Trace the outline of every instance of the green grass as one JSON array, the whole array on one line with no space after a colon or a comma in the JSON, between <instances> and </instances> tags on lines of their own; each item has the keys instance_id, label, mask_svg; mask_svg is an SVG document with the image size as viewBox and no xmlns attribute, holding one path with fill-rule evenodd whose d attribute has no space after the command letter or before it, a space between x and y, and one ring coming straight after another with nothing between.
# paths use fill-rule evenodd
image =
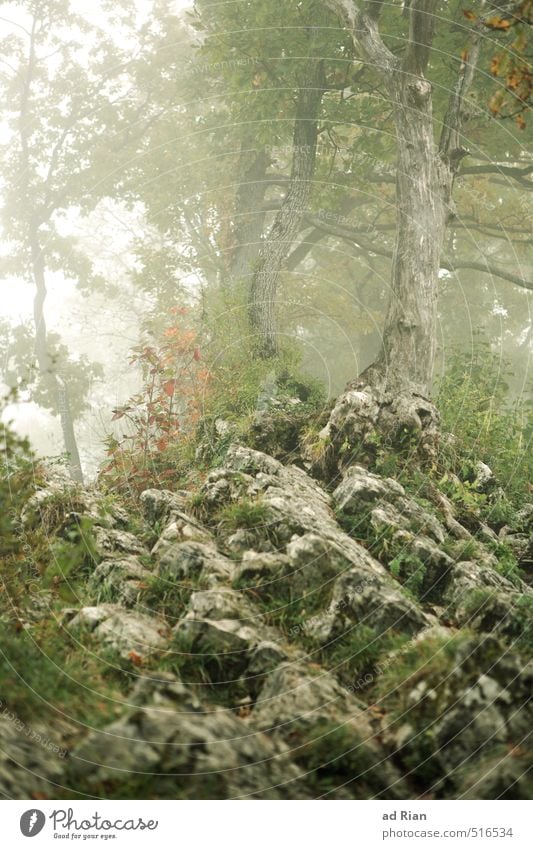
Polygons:
<instances>
[{"instance_id":1,"label":"green grass","mask_svg":"<svg viewBox=\"0 0 533 849\"><path fill-rule=\"evenodd\" d=\"M376 677L381 674L383 666L387 665L387 657L406 643L409 638L405 635L401 635L390 631L380 633L371 627L359 624L352 627L343 635L321 648L319 655L320 660L324 666L333 672L346 687L353 691L364 690L375 683Z\"/></svg>"},{"instance_id":2,"label":"green grass","mask_svg":"<svg viewBox=\"0 0 533 849\"><path fill-rule=\"evenodd\" d=\"M261 530L268 529L271 524L271 514L269 508L259 500L255 501L248 499L243 499L235 503L227 505L220 510L215 517L219 525L223 530L231 532L242 529L249 530Z\"/></svg>"},{"instance_id":3,"label":"green grass","mask_svg":"<svg viewBox=\"0 0 533 849\"><path fill-rule=\"evenodd\" d=\"M105 666L89 652L80 647L51 619L32 628L30 632L17 630L10 625L2 625L0 632L0 688L3 705L24 721L53 723L56 716L64 714L80 722L101 726L114 718L116 707L112 700L117 694L105 678Z\"/></svg>"}]
</instances>

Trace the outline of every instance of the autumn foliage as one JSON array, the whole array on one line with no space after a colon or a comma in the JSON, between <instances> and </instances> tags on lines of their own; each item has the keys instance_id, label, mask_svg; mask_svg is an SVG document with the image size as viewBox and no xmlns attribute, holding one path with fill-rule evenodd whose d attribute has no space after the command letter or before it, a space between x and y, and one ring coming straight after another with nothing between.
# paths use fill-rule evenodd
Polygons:
<instances>
[{"instance_id":1,"label":"autumn foliage","mask_svg":"<svg viewBox=\"0 0 533 849\"><path fill-rule=\"evenodd\" d=\"M139 392L129 398L127 402L113 410L112 421L121 423L122 433L109 436L107 440L107 452L110 459L101 474L122 486L126 483L129 490L137 493L151 483L176 476L176 465L169 462L169 453L176 454L193 435L200 417L211 376L203 361L197 332L186 324L186 308L176 307L171 310L171 321L164 327L160 344L145 344L133 348L130 363L140 368L142 382Z\"/></svg>"},{"instance_id":2,"label":"autumn foliage","mask_svg":"<svg viewBox=\"0 0 533 849\"><path fill-rule=\"evenodd\" d=\"M524 129L526 125L526 113L530 110L533 97L533 77L529 53L531 26L533 22L533 0L520 0L505 16L495 15L478 19L474 13L467 10L462 12L468 20L477 21L484 28L489 30L496 36L506 36L501 50L494 54L490 62L490 73L500 81L500 87L489 100L489 109L494 117L503 118L514 118L519 129Z\"/></svg>"}]
</instances>

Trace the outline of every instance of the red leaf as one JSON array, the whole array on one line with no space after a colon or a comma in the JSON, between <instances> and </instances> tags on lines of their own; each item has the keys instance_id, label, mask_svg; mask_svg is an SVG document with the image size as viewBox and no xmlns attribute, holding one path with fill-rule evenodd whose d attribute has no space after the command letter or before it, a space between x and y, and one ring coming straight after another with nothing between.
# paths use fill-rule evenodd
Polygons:
<instances>
[{"instance_id":1,"label":"red leaf","mask_svg":"<svg viewBox=\"0 0 533 849\"><path fill-rule=\"evenodd\" d=\"M172 397L175 391L176 383L176 379L172 379L165 382L162 387L164 392L168 397Z\"/></svg>"},{"instance_id":2,"label":"red leaf","mask_svg":"<svg viewBox=\"0 0 533 849\"><path fill-rule=\"evenodd\" d=\"M195 361L200 361L201 357L200 349L198 347L196 348L195 348L193 356Z\"/></svg>"},{"instance_id":3,"label":"red leaf","mask_svg":"<svg viewBox=\"0 0 533 849\"><path fill-rule=\"evenodd\" d=\"M142 664L142 656L134 650L133 650L129 652L128 656L134 665L138 666Z\"/></svg>"},{"instance_id":4,"label":"red leaf","mask_svg":"<svg viewBox=\"0 0 533 849\"><path fill-rule=\"evenodd\" d=\"M484 22L486 26L492 29L501 30L506 30L510 28L511 24L510 20L503 19L498 16L494 16Z\"/></svg>"}]
</instances>

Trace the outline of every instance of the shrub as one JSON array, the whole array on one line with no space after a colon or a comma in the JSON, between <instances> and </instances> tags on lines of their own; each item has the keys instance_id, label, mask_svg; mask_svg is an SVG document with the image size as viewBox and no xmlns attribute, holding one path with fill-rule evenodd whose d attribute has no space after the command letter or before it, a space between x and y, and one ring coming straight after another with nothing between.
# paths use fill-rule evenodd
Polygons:
<instances>
[{"instance_id":1,"label":"shrub","mask_svg":"<svg viewBox=\"0 0 533 849\"><path fill-rule=\"evenodd\" d=\"M184 322L185 308L172 308L173 318L161 332L164 340L161 344L143 345L133 349L130 363L141 367L142 383L139 392L113 411L113 421L120 421L123 431L121 435L111 434L106 441L109 460L101 473L101 479L109 486L134 495L152 484L163 483L167 485L180 479L180 458L187 454L187 448L195 432L211 377L210 373L203 363L197 333Z\"/></svg>"},{"instance_id":2,"label":"shrub","mask_svg":"<svg viewBox=\"0 0 533 849\"><path fill-rule=\"evenodd\" d=\"M442 446L442 459L445 467L465 481L473 480L475 463L481 461L489 465L510 501L519 503L527 492L529 483L533 477L533 454L530 450L532 432L531 401L526 397L512 400L506 379L510 374L509 365L491 350L489 344L478 341L473 352L466 353L457 351L450 356L446 372L439 381L436 400L441 414L442 429L454 435L452 440ZM484 512L490 517L492 506L489 502ZM501 498L496 510L502 512ZM473 493L466 493L465 497L475 498Z\"/></svg>"}]
</instances>

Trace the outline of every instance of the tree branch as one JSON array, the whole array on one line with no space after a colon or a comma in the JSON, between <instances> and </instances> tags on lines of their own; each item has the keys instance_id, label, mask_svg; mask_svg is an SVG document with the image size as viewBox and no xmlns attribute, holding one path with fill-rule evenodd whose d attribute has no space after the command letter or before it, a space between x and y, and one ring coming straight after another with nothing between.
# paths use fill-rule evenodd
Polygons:
<instances>
[{"instance_id":1,"label":"tree branch","mask_svg":"<svg viewBox=\"0 0 533 849\"><path fill-rule=\"evenodd\" d=\"M499 266L490 263L486 261L481 262L462 260L452 260L448 258L444 258L441 262L441 268L451 271L455 271L459 269L470 269L475 270L495 276L513 283L526 290L533 291L533 281L529 281L517 275L512 274Z\"/></svg>"},{"instance_id":2,"label":"tree branch","mask_svg":"<svg viewBox=\"0 0 533 849\"><path fill-rule=\"evenodd\" d=\"M409 36L407 48L403 64L403 70L408 73L422 77L426 72L434 31L437 0L411 0L409 18Z\"/></svg>"},{"instance_id":3,"label":"tree branch","mask_svg":"<svg viewBox=\"0 0 533 849\"><path fill-rule=\"evenodd\" d=\"M399 61L384 43L378 29L378 21L382 3L378 2L367 3L363 12L354 0L326 0L326 4L331 11L338 15L348 29L352 31L352 37L359 47L364 60L370 64L387 77L398 70L400 66Z\"/></svg>"},{"instance_id":4,"label":"tree branch","mask_svg":"<svg viewBox=\"0 0 533 849\"><path fill-rule=\"evenodd\" d=\"M473 175L494 174L501 176L507 176L515 180L527 189L533 189L533 180L523 179L528 175L533 174L533 165L526 166L522 168L516 168L511 166L494 164L486 165L469 166L461 169L459 176Z\"/></svg>"},{"instance_id":5,"label":"tree branch","mask_svg":"<svg viewBox=\"0 0 533 849\"><path fill-rule=\"evenodd\" d=\"M326 235L331 235L356 244L364 250L379 256L392 258L394 252L383 245L380 245L361 237L364 233L342 225L330 223L317 216L305 215L305 222ZM533 282L510 272L500 266L485 261L481 262L465 260L456 260L449 257L442 257L440 267L445 270L452 271L463 269L469 269L479 271L506 280L527 290L533 291ZM319 240L315 237L314 244Z\"/></svg>"},{"instance_id":6,"label":"tree branch","mask_svg":"<svg viewBox=\"0 0 533 849\"><path fill-rule=\"evenodd\" d=\"M479 57L481 38L481 31L478 23L472 42L470 50L461 63L458 77L449 99L446 113L443 122L439 144L440 154L449 161L453 158L454 152L462 149L461 140L461 133L464 121L464 104L465 98L472 84ZM460 162L460 157L455 163L454 172L457 173Z\"/></svg>"}]
</instances>

